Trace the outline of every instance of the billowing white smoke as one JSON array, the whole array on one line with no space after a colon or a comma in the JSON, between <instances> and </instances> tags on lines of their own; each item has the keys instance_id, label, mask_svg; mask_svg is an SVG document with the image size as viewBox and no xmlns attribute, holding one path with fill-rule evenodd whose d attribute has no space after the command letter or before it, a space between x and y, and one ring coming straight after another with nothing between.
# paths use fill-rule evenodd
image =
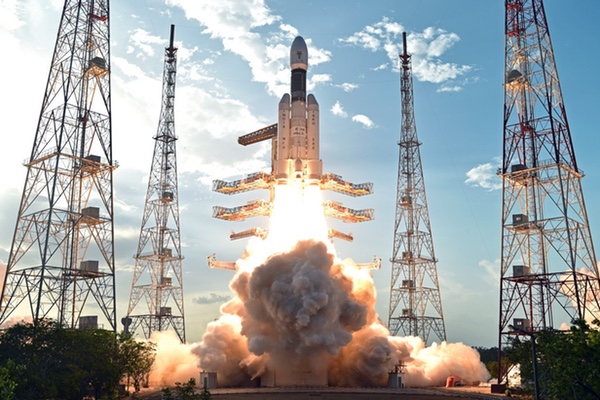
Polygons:
<instances>
[{"instance_id":1,"label":"billowing white smoke","mask_svg":"<svg viewBox=\"0 0 600 400\"><path fill-rule=\"evenodd\" d=\"M390 337L387 329L381 324L375 311L375 288L369 271L360 269L351 263L343 263L329 252L324 242L301 239L291 251L271 256L261 265L253 269L239 270L230 285L236 296L222 307L222 317L209 325L200 345L192 350L200 357L200 365L204 370L217 372L219 385L241 385L269 370L299 367L321 368L328 377L328 384L335 386L386 386L388 377L388 372L401 363L406 363L405 381L411 386L443 385L448 375L456 375L469 382L486 380L489 376L476 351L462 344L442 344L425 348L421 339Z\"/></svg>"},{"instance_id":2,"label":"billowing white smoke","mask_svg":"<svg viewBox=\"0 0 600 400\"><path fill-rule=\"evenodd\" d=\"M7 271L7 266L4 262L0 260L0 293L2 290Z\"/></svg>"},{"instance_id":3,"label":"billowing white smoke","mask_svg":"<svg viewBox=\"0 0 600 400\"><path fill-rule=\"evenodd\" d=\"M0 325L0 329L6 329L16 324L23 323L30 323L33 321L32 317L28 315L26 316L20 316L16 315L18 316L13 316L7 319L4 323ZM0 260L0 293L2 292L7 271L7 266L4 262ZM4 299L1 299L0 303L6 304L7 298L5 293Z\"/></svg>"},{"instance_id":4,"label":"billowing white smoke","mask_svg":"<svg viewBox=\"0 0 600 400\"><path fill-rule=\"evenodd\" d=\"M600 291L597 272L600 267L597 262L596 271L589 271L586 267L581 268L575 273L568 273L561 275L560 279L562 283L560 287L561 292L570 300L573 307L576 311L578 309L577 298L578 295L585 312L585 320L592 327L594 320L600 316L600 307L598 299ZM559 329L565 330L569 330L570 326L567 321L563 321ZM579 291L575 291L575 279L578 283Z\"/></svg>"},{"instance_id":5,"label":"billowing white smoke","mask_svg":"<svg viewBox=\"0 0 600 400\"><path fill-rule=\"evenodd\" d=\"M177 382L185 383L191 378L199 379L198 374L197 359L193 354L193 350L196 345L182 344L176 334L172 331L154 331L150 337L150 341L156 344L156 358L151 372L149 378L150 385L157 387L172 386Z\"/></svg>"},{"instance_id":6,"label":"billowing white smoke","mask_svg":"<svg viewBox=\"0 0 600 400\"><path fill-rule=\"evenodd\" d=\"M289 252L272 256L262 265L251 271L239 271L229 285L237 296L222 307L223 316L220 320L210 324L197 353L200 357L202 367L207 370L218 371L220 384L240 384L247 376L254 377L261 374L266 368L293 362L327 365L329 357L338 353L340 348L351 342L353 332L358 330L366 324L369 313L366 305L353 295L353 281L342 272L344 265L334 263L334 256L329 254L325 243L308 240L298 242L297 246ZM239 358L233 362L226 356L226 352L235 352Z\"/></svg>"}]
</instances>

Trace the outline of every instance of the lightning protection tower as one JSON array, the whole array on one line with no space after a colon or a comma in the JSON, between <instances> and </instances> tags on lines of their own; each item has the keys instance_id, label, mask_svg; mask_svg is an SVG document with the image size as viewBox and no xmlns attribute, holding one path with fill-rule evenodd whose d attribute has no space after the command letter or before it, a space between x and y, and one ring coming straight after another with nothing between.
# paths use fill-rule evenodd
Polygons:
<instances>
[{"instance_id":1,"label":"lightning protection tower","mask_svg":"<svg viewBox=\"0 0 600 400\"><path fill-rule=\"evenodd\" d=\"M420 154L420 143L418 139L414 114L411 57L407 52L406 33L403 33L403 52L400 56L401 64L401 86L402 120L399 154L396 207L391 275L388 327L392 335L419 336L427 343L432 331L441 342L446 340L446 335L438 279L435 255Z\"/></svg>"},{"instance_id":2,"label":"lightning protection tower","mask_svg":"<svg viewBox=\"0 0 600 400\"><path fill-rule=\"evenodd\" d=\"M113 171L116 167L112 152L109 31L109 0L65 0L31 155L25 162L27 173L13 237L1 299L0 322L4 322L13 313L18 317L30 316L35 321L45 318L54 318L65 327L93 328L98 326L116 330L113 222Z\"/></svg>"},{"instance_id":3,"label":"lightning protection tower","mask_svg":"<svg viewBox=\"0 0 600 400\"><path fill-rule=\"evenodd\" d=\"M577 163L555 63L547 21L542 0L505 0L505 51L503 161L498 173L503 182L502 233L499 328L499 382L506 377L507 371L500 354L519 335L528 338L543 329L570 322L574 319L598 318L599 277L581 184L583 173Z\"/></svg>"},{"instance_id":4,"label":"lightning protection tower","mask_svg":"<svg viewBox=\"0 0 600 400\"><path fill-rule=\"evenodd\" d=\"M162 91L162 103L157 133L154 137L155 144L142 221L127 315L123 321L127 332L132 333L141 326L145 338L149 338L152 332L173 329L181 341L185 343L184 309L183 292L182 265L178 195L178 185L174 113L177 49L174 45L174 25L171 25L169 47L165 48ZM139 304L143 297L145 306Z\"/></svg>"}]
</instances>

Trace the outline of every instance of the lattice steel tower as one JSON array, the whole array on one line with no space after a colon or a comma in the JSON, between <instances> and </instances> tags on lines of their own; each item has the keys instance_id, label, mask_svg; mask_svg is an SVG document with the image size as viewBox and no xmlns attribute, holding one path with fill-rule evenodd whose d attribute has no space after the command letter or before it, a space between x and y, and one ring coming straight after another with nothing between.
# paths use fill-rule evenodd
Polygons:
<instances>
[{"instance_id":1,"label":"lattice steel tower","mask_svg":"<svg viewBox=\"0 0 600 400\"><path fill-rule=\"evenodd\" d=\"M116 330L113 222L113 171L116 167L112 152L109 32L109 0L65 0L41 111L31 154L25 162L27 173L20 205L1 298L0 322L4 322L13 312L16 317L30 316L34 321L44 318L53 318L66 327L103 327Z\"/></svg>"},{"instance_id":2,"label":"lattice steel tower","mask_svg":"<svg viewBox=\"0 0 600 400\"><path fill-rule=\"evenodd\" d=\"M402 118L401 135L399 144L399 154L395 224L394 229L394 245L391 261L392 265L388 325L391 335L419 336L427 343L432 331L440 341L446 340L446 335L440 295L435 255L420 154L420 143L418 139L414 114L411 57L407 52L406 33L403 33L403 52L400 56L401 64L401 86Z\"/></svg>"},{"instance_id":3,"label":"lattice steel tower","mask_svg":"<svg viewBox=\"0 0 600 400\"><path fill-rule=\"evenodd\" d=\"M545 13L542 0L505 0L504 145L502 166L498 173L503 182L501 279L500 284L499 344L500 351L518 335L527 335L580 318L598 317L599 275L581 185L582 172L577 163L562 96ZM505 377L506 366L499 363L499 377Z\"/></svg>"},{"instance_id":4,"label":"lattice steel tower","mask_svg":"<svg viewBox=\"0 0 600 400\"><path fill-rule=\"evenodd\" d=\"M177 49L174 45L174 25L171 25L169 47L165 48L162 93L162 103L157 133L154 137L155 145L148 185L138 247L127 316L123 321L127 332L133 333L141 325L145 338L149 338L152 332L173 329L184 344L185 338L182 263L183 258L181 253L176 150L176 141L174 117L174 106L176 77ZM139 304L143 297L145 301L145 307Z\"/></svg>"}]
</instances>

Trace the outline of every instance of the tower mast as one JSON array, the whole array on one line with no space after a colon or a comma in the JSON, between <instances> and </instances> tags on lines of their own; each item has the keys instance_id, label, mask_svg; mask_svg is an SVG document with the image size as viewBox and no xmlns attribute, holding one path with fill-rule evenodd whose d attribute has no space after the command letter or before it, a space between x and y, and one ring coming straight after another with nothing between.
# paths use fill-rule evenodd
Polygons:
<instances>
[{"instance_id":1,"label":"tower mast","mask_svg":"<svg viewBox=\"0 0 600 400\"><path fill-rule=\"evenodd\" d=\"M112 152L109 27L109 0L65 0L31 155L25 162L27 172L0 301L0 324L13 314L18 317L30 316L34 322L44 318L54 318L65 327L98 328L98 315L84 315L92 313L101 315L101 326L116 330L115 299L113 204L113 171L116 167Z\"/></svg>"},{"instance_id":2,"label":"tower mast","mask_svg":"<svg viewBox=\"0 0 600 400\"><path fill-rule=\"evenodd\" d=\"M501 353L518 334L533 338L536 332L578 319L599 318L599 275L581 185L583 174L576 160L558 77L546 17L542 0L505 0L505 50L503 160L499 175L503 182L502 225L502 245L500 281L499 344L499 383L506 377L507 366L502 363Z\"/></svg>"},{"instance_id":3,"label":"tower mast","mask_svg":"<svg viewBox=\"0 0 600 400\"><path fill-rule=\"evenodd\" d=\"M411 57L407 52L406 33L403 33L403 52L400 56L401 64L401 86L402 120L399 154L397 185L396 212L393 247L388 325L391 335L419 336L427 343L432 331L441 342L446 340L446 335L438 279L437 269L432 236L419 148L421 144L418 139L414 114Z\"/></svg>"},{"instance_id":4,"label":"tower mast","mask_svg":"<svg viewBox=\"0 0 600 400\"><path fill-rule=\"evenodd\" d=\"M127 332L132 333L141 326L145 338L149 338L152 332L173 329L184 344L185 338L182 263L183 257L181 253L176 150L176 141L174 117L174 106L176 77L177 49L174 45L174 25L171 24L169 46L165 48L163 76L161 110L157 133L154 137L155 144L141 227L127 316L123 321ZM142 298L145 299L145 307L139 304Z\"/></svg>"}]
</instances>

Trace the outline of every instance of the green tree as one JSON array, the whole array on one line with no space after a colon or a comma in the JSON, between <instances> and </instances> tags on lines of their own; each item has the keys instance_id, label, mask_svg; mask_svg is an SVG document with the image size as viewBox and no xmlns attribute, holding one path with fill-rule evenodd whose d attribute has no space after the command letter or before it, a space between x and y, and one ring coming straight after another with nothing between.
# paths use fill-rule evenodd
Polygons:
<instances>
[{"instance_id":1,"label":"green tree","mask_svg":"<svg viewBox=\"0 0 600 400\"><path fill-rule=\"evenodd\" d=\"M161 390L162 391L161 400L175 400L175 397L170 389L171 388L166 387Z\"/></svg>"},{"instance_id":2,"label":"green tree","mask_svg":"<svg viewBox=\"0 0 600 400\"><path fill-rule=\"evenodd\" d=\"M498 347L484 348L486 347L474 347L474 349L478 351L480 355L480 359L485 365L492 378L497 378L498 372Z\"/></svg>"},{"instance_id":3,"label":"green tree","mask_svg":"<svg viewBox=\"0 0 600 400\"><path fill-rule=\"evenodd\" d=\"M136 341L131 335L123 334L120 337L119 343L122 358L121 362L124 366L126 375L133 380L135 391L139 391L142 383L147 377L151 371L155 359L156 351L155 343Z\"/></svg>"},{"instance_id":4,"label":"green tree","mask_svg":"<svg viewBox=\"0 0 600 400\"><path fill-rule=\"evenodd\" d=\"M5 366L0 366L0 400L12 400L16 397L14 392L18 384L12 378L13 371L17 368L12 360L7 360Z\"/></svg>"},{"instance_id":5,"label":"green tree","mask_svg":"<svg viewBox=\"0 0 600 400\"><path fill-rule=\"evenodd\" d=\"M22 323L12 326L0 335L0 371L7 370L11 380L15 385L11 388L16 399L48 399L75 400L91 394L97 399L114 397L119 382L127 374L149 373L154 357L153 345L139 344L128 337L124 337L113 332L100 329L90 330L64 329L51 320L40 320L33 324Z\"/></svg>"},{"instance_id":6,"label":"green tree","mask_svg":"<svg viewBox=\"0 0 600 400\"><path fill-rule=\"evenodd\" d=\"M125 375L125 370L124 366L121 362L119 342L117 335L113 332L101 329L95 329L91 330L71 330L68 332L73 340L69 343L70 347L69 355L77 358L71 361L80 372L79 375L79 387L82 392L89 390L93 393L96 399L114 394L121 378Z\"/></svg>"},{"instance_id":7,"label":"green tree","mask_svg":"<svg viewBox=\"0 0 600 400\"><path fill-rule=\"evenodd\" d=\"M0 336L0 367L9 367L9 359L17 368L12 369L13 378L17 385L14 389L15 397L21 399L60 398L68 399L72 397L65 394L69 389L59 384L65 377L71 374L71 365L65 360L63 333L53 321L41 320L34 324L18 324L11 327ZM65 384L69 384L68 380Z\"/></svg>"},{"instance_id":8,"label":"green tree","mask_svg":"<svg viewBox=\"0 0 600 400\"><path fill-rule=\"evenodd\" d=\"M551 329L545 330L535 334L538 369L539 386L546 399L565 399L569 398L584 399L600 399L600 337L599 325L598 320L594 322L595 328L591 328L585 321L577 320L572 325L568 332L559 331ZM533 359L530 339L523 342L516 340L508 354L512 362L520 364L522 380L533 382Z\"/></svg>"},{"instance_id":9,"label":"green tree","mask_svg":"<svg viewBox=\"0 0 600 400\"><path fill-rule=\"evenodd\" d=\"M196 382L194 378L190 378L190 380L184 383L176 382L176 387L175 389L177 396L176 398L182 400L195 400L200 399L200 395L195 393Z\"/></svg>"}]
</instances>

